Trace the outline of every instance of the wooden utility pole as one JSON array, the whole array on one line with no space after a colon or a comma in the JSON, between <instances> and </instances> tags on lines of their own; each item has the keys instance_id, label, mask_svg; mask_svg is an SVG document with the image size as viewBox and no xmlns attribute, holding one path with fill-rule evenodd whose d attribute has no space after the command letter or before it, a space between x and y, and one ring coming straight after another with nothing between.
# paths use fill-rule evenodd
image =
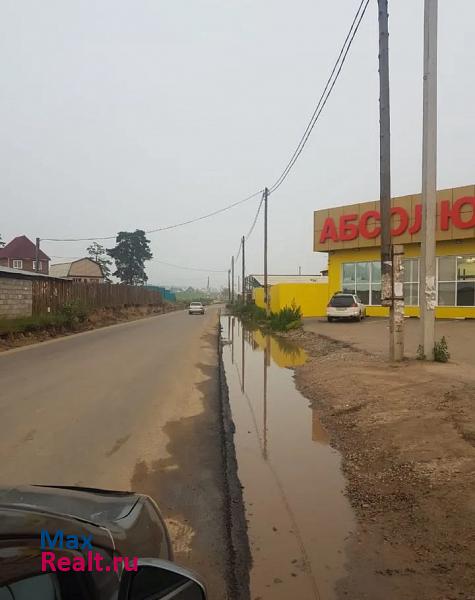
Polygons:
<instances>
[{"instance_id":1,"label":"wooden utility pole","mask_svg":"<svg viewBox=\"0 0 475 600\"><path fill-rule=\"evenodd\" d=\"M231 304L235 303L234 302L234 256L232 256L231 263Z\"/></svg>"},{"instance_id":2,"label":"wooden utility pole","mask_svg":"<svg viewBox=\"0 0 475 600\"><path fill-rule=\"evenodd\" d=\"M231 303L231 290L230 273L230 269L228 269L228 302Z\"/></svg>"},{"instance_id":3,"label":"wooden utility pole","mask_svg":"<svg viewBox=\"0 0 475 600\"><path fill-rule=\"evenodd\" d=\"M40 242L40 238L36 236L35 258L35 271L38 272L39 272L39 262Z\"/></svg>"},{"instance_id":4,"label":"wooden utility pole","mask_svg":"<svg viewBox=\"0 0 475 600\"><path fill-rule=\"evenodd\" d=\"M422 230L420 284L420 302L422 339L421 343L426 359L433 360L434 355L436 290L436 243L435 239L436 221L437 177L437 38L438 0L425 0L424 9L424 65L423 88L423 145L422 168Z\"/></svg>"},{"instance_id":5,"label":"wooden utility pole","mask_svg":"<svg viewBox=\"0 0 475 600\"><path fill-rule=\"evenodd\" d=\"M391 236L391 181L390 158L390 100L389 87L388 0L378 0L379 22L379 71L380 93L380 204L381 226L381 304L390 308L390 331L389 350L390 360L403 360L403 315L402 287L398 284L396 289L394 285L393 260L393 250ZM395 303L396 291L398 300Z\"/></svg>"},{"instance_id":6,"label":"wooden utility pole","mask_svg":"<svg viewBox=\"0 0 475 600\"><path fill-rule=\"evenodd\" d=\"M244 303L246 302L245 289L245 240L245 236L242 236L241 242L242 246L242 302Z\"/></svg>"},{"instance_id":7,"label":"wooden utility pole","mask_svg":"<svg viewBox=\"0 0 475 600\"><path fill-rule=\"evenodd\" d=\"M264 205L264 301L267 317L270 313L270 300L268 286L268 189L269 188L265 187L263 195Z\"/></svg>"}]
</instances>

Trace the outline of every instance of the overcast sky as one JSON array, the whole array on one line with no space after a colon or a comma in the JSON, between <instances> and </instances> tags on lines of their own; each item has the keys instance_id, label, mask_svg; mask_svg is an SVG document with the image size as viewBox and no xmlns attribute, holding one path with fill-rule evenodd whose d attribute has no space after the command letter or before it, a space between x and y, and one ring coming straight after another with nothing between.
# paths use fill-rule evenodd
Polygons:
<instances>
[{"instance_id":1,"label":"overcast sky","mask_svg":"<svg viewBox=\"0 0 475 600\"><path fill-rule=\"evenodd\" d=\"M207 213L273 183L289 159L307 123L356 10L359 0L102 0L0 0L0 163L1 233L6 241L17 235L53 237L114 235L117 231L164 226ZM286 182L270 199L270 271L276 273L316 273L326 265L326 255L312 253L313 210L379 198L378 63L377 0L371 2L342 74L302 156ZM439 10L439 188L470 184L475 182L475 52L473 40L474 0L441 0ZM392 136L392 195L419 193L421 186L423 0L390 0L390 45ZM226 270L257 209L257 199L212 219L150 236L153 254L157 260L197 268ZM205 285L207 273L183 271L152 261L147 268L150 283ZM43 243L43 249L56 261L85 254L86 243ZM247 246L248 272L262 272L262 235L260 222ZM211 274L211 286L226 283L226 274Z\"/></svg>"}]
</instances>

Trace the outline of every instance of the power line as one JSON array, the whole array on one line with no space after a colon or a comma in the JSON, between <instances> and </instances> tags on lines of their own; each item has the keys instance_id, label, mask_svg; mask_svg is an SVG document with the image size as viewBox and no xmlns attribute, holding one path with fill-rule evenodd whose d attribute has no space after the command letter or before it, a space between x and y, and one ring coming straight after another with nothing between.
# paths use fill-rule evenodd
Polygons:
<instances>
[{"instance_id":1,"label":"power line","mask_svg":"<svg viewBox=\"0 0 475 600\"><path fill-rule=\"evenodd\" d=\"M339 76L346 59L347 55L369 4L369 0L361 0L361 1L339 54L315 109L307 126L297 146L288 163L279 177L269 189L269 195L280 187L287 177L304 148L321 113L330 95Z\"/></svg>"},{"instance_id":2,"label":"power line","mask_svg":"<svg viewBox=\"0 0 475 600\"><path fill-rule=\"evenodd\" d=\"M207 214L175 224L158 228L145 230L145 234L150 234L173 229L197 222L211 217L231 209L252 199L258 196L263 192L260 190L247 197ZM110 235L108 236L101 236L82 238L42 238L41 241L58 242L84 242L102 240L109 240L116 239L116 235Z\"/></svg>"},{"instance_id":3,"label":"power line","mask_svg":"<svg viewBox=\"0 0 475 600\"><path fill-rule=\"evenodd\" d=\"M206 269L202 268L189 267L178 265L155 259L153 261L154 263L158 263L163 265L180 269L193 271L213 273L227 273L227 270Z\"/></svg>"},{"instance_id":4,"label":"power line","mask_svg":"<svg viewBox=\"0 0 475 600\"><path fill-rule=\"evenodd\" d=\"M242 240L241 238L239 245L239 247L237 253L233 256L235 256L235 261L237 261L240 255L242 247Z\"/></svg>"},{"instance_id":5,"label":"power line","mask_svg":"<svg viewBox=\"0 0 475 600\"><path fill-rule=\"evenodd\" d=\"M263 195L259 204L258 209L255 216L252 224L246 236L246 241L251 236L256 225L262 206L264 200L264 196Z\"/></svg>"}]
</instances>

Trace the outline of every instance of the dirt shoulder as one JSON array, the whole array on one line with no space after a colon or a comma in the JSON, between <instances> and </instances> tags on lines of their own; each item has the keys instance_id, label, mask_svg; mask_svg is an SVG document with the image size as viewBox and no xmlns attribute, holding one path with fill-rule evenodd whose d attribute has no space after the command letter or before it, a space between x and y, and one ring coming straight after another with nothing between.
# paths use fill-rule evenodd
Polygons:
<instances>
[{"instance_id":1,"label":"dirt shoulder","mask_svg":"<svg viewBox=\"0 0 475 600\"><path fill-rule=\"evenodd\" d=\"M0 352L61 337L72 335L78 333L108 326L124 322L136 320L155 315L167 313L182 308L170 303L165 303L160 306L135 306L105 309L98 309L91 312L83 322L74 323L69 327L50 325L35 331L23 332L16 332L0 334Z\"/></svg>"},{"instance_id":2,"label":"dirt shoulder","mask_svg":"<svg viewBox=\"0 0 475 600\"><path fill-rule=\"evenodd\" d=\"M356 350L345 344L308 332L299 331L288 335L308 352L309 360L295 371L296 386L319 411L323 422L332 436L332 443L343 454L343 468L348 482L347 494L357 515L358 526L348 541L348 576L337 585L340 598L379 600L416 600L475 599L475 376L466 368L452 364L433 364L410 361L392 367L380 357Z\"/></svg>"}]
</instances>

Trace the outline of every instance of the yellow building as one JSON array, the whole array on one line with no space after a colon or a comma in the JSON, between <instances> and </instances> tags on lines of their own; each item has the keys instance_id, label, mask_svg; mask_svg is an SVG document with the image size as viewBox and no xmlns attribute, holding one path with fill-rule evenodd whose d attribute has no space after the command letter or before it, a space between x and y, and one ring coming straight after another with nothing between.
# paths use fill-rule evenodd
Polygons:
<instances>
[{"instance_id":1,"label":"yellow building","mask_svg":"<svg viewBox=\"0 0 475 600\"><path fill-rule=\"evenodd\" d=\"M294 306L299 306L304 317L309 317L324 316L326 313L326 307L329 300L329 291L328 278L320 276L278 276L269 276L269 286L270 306L271 312L279 312L282 308ZM253 290L253 298L257 306L264 308L264 291L263 287L255 287ZM249 276L255 279L262 285L262 276Z\"/></svg>"},{"instance_id":2,"label":"yellow building","mask_svg":"<svg viewBox=\"0 0 475 600\"><path fill-rule=\"evenodd\" d=\"M389 310L380 305L381 278L380 273L380 246L379 201L375 201L314 212L314 250L328 253L329 297L338 291L356 293L367 306L367 314L371 316L386 316ZM436 245L437 263L437 318L475 318L475 185L442 190L437 193ZM391 219L393 243L404 244L404 285L405 313L409 316L419 316L419 286L421 226L422 215L421 194L392 198Z\"/></svg>"}]
</instances>

